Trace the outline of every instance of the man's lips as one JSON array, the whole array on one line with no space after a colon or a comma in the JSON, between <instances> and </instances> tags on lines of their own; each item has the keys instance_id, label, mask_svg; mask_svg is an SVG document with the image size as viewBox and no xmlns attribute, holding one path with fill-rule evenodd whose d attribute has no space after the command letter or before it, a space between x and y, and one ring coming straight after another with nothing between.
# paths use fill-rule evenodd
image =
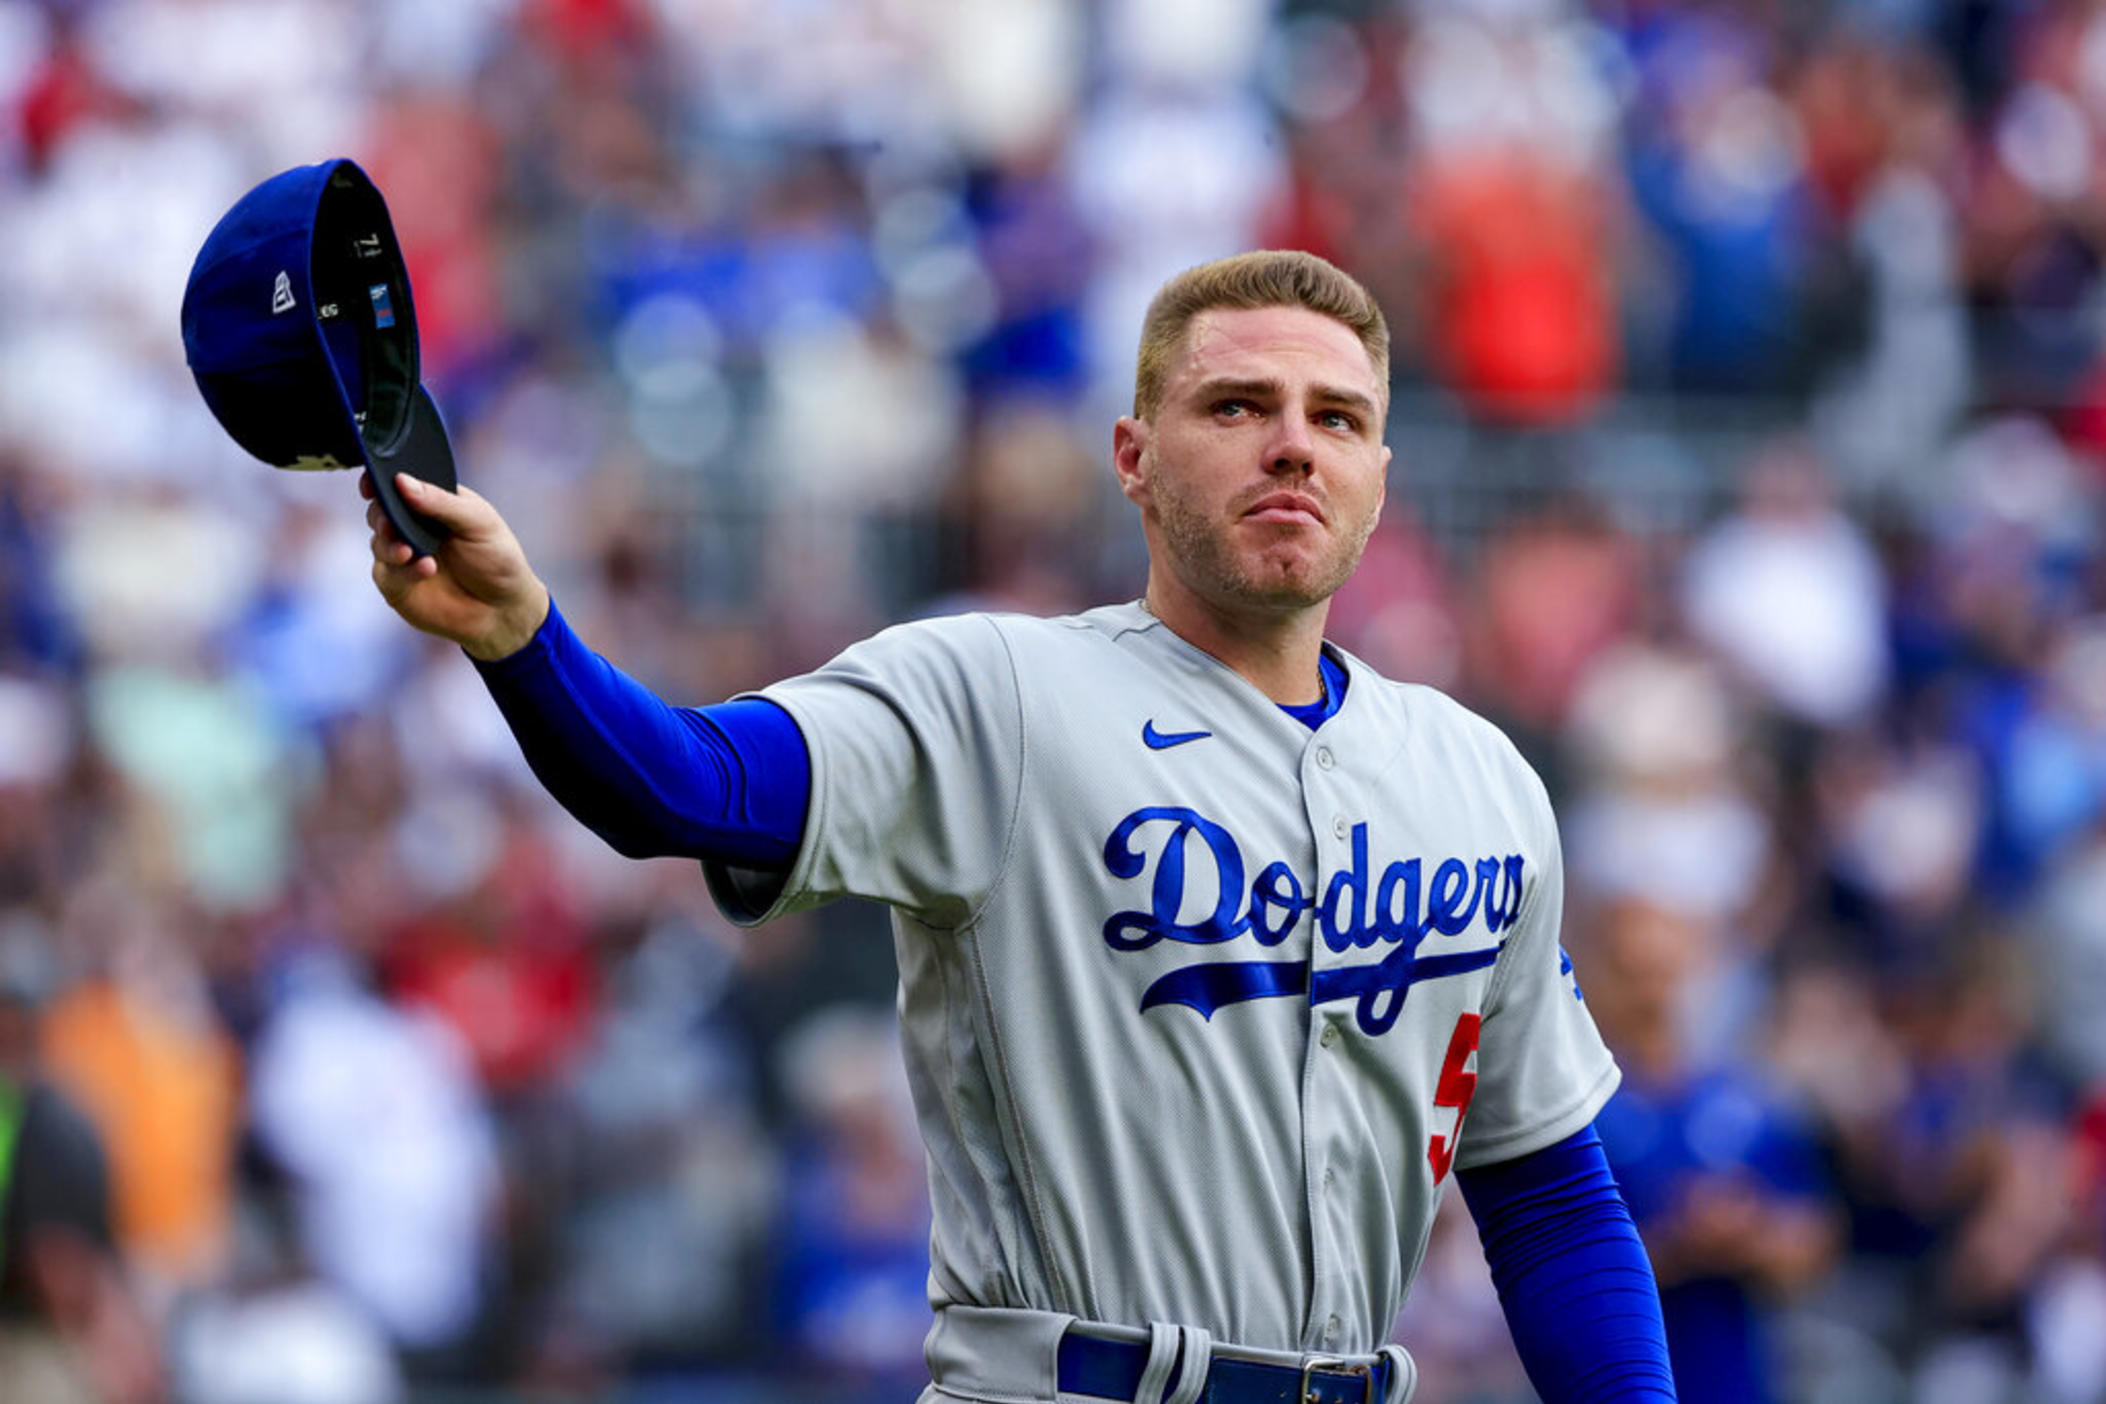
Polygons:
<instances>
[{"instance_id":1,"label":"man's lips","mask_svg":"<svg viewBox=\"0 0 2106 1404\"><path fill-rule=\"evenodd\" d=\"M1320 506L1313 498L1300 494L1288 492L1277 492L1264 496L1243 512L1244 519L1268 522L1289 523L1324 523L1326 519Z\"/></svg>"}]
</instances>

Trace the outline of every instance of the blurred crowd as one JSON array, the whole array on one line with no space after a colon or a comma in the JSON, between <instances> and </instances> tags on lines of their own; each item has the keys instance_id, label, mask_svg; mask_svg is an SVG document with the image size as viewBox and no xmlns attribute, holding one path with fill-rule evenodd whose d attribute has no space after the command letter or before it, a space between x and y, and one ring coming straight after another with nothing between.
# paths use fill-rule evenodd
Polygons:
<instances>
[{"instance_id":1,"label":"blurred crowd","mask_svg":"<svg viewBox=\"0 0 2106 1404\"><path fill-rule=\"evenodd\" d=\"M1571 957L1626 1079L1601 1128L1660 1272L1685 1398L1837 1404L2093 1404L2106 1398L2106 12L2099 0L446 0L0 0L0 1373L8 1400L300 1404L459 1399L903 1400L919 1385L928 1207L888 1015L893 970L882 914L850 905L741 935L713 914L692 864L619 860L544 799L464 659L403 629L374 597L352 481L262 470L211 423L182 364L176 306L204 232L248 186L283 167L350 154L386 192L411 266L426 369L469 481L501 504L584 637L671 698L706 702L813 665L891 618L977 606L1055 612L1136 594L1141 544L1105 463L1146 295L1178 267L1258 244L1316 249L1375 287L1397 331L1396 491L1333 637L1392 674L1445 686L1504 725L1551 781L1569 854ZM1424 1363L1424 1404L1526 1400L1466 1216L1448 1207L1399 1332ZM1642 459L1674 511L1603 489ZM1753 408L1768 431L1721 454L1711 428ZM1459 529L1442 492L1490 502Z\"/></svg>"}]
</instances>

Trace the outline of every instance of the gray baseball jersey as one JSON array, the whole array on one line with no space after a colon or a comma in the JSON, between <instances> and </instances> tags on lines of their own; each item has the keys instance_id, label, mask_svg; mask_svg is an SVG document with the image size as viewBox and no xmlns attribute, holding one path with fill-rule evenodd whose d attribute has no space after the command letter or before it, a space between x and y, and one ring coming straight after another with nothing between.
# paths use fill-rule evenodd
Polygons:
<instances>
[{"instance_id":1,"label":"gray baseball jersey","mask_svg":"<svg viewBox=\"0 0 2106 1404\"><path fill-rule=\"evenodd\" d=\"M812 792L802 847L786 880L713 868L710 884L728 914L746 923L850 894L894 908L904 1049L928 1156L933 1212L932 1303L1030 1308L1114 1323L1179 1322L1252 1347L1366 1353L1382 1342L1416 1275L1445 1175L1547 1146L1587 1125L1619 1079L1559 949L1562 873L1554 820L1540 782L1497 730L1433 689L1390 682L1343 653L1351 684L1339 711L1313 731L1137 605L1051 620L975 615L900 625L852 648L819 671L765 689L800 725L812 758Z\"/></svg>"}]
</instances>

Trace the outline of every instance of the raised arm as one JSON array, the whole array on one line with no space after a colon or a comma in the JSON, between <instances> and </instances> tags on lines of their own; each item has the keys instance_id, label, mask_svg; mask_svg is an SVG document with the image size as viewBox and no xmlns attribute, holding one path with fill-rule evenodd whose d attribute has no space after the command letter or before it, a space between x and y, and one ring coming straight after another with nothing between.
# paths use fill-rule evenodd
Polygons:
<instances>
[{"instance_id":1,"label":"raised arm","mask_svg":"<svg viewBox=\"0 0 2106 1404\"><path fill-rule=\"evenodd\" d=\"M787 869L799 846L811 782L808 754L796 724L774 703L752 698L700 709L672 705L589 649L568 628L513 533L490 503L466 487L453 494L405 477L397 478L413 507L446 523L453 533L436 554L414 558L376 505L369 505L375 583L391 607L416 628L458 643L472 658L538 779L567 810L627 857L684 856L748 867Z\"/></svg>"}]
</instances>

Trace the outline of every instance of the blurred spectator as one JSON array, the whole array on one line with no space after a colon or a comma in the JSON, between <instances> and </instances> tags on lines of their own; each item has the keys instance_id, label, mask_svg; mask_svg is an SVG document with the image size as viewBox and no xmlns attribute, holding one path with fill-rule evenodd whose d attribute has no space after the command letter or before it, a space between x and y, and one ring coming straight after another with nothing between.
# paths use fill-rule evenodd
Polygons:
<instances>
[{"instance_id":1,"label":"blurred spectator","mask_svg":"<svg viewBox=\"0 0 2106 1404\"><path fill-rule=\"evenodd\" d=\"M311 944L291 953L275 972L276 997L253 1051L252 1115L258 1142L290 1179L304 1241L319 1273L375 1317L392 1340L443 1374L452 1366L446 1351L463 1344L483 1305L487 1241L496 1187L491 1130L462 1048L437 1020L391 1007L368 989L345 956Z\"/></svg>"},{"instance_id":2,"label":"blurred spectator","mask_svg":"<svg viewBox=\"0 0 2106 1404\"><path fill-rule=\"evenodd\" d=\"M1701 923L1634 899L1610 906L1592 934L1586 991L1597 1020L1625 1070L1625 1084L1598 1120L1609 1159L1655 1263L1679 1393L1694 1400L1757 1404L1786 1398L1786 1377L1775 1334L1776 1303L1803 1291L1831 1266L1838 1240L1813 1131L1777 1089L1733 1062L1700 1065L1689 1057L1690 987L1711 952Z\"/></svg>"},{"instance_id":3,"label":"blurred spectator","mask_svg":"<svg viewBox=\"0 0 2106 1404\"><path fill-rule=\"evenodd\" d=\"M1417 149L1409 200L1425 263L1434 365L1479 415L1497 423L1566 424L1592 411L1620 370L1612 229L1619 212L1610 158L1617 100L1588 43L1588 30L1557 3L1492 8L1426 6L1406 61Z\"/></svg>"},{"instance_id":4,"label":"blurred spectator","mask_svg":"<svg viewBox=\"0 0 2106 1404\"><path fill-rule=\"evenodd\" d=\"M1571 505L1511 521L1488 546L1473 571L1476 600L1464 627L1468 688L1492 715L1518 731L1525 751L1529 736L1541 737L1559 726L1590 663L1635 624L1640 601L1636 542L1583 507Z\"/></svg>"},{"instance_id":5,"label":"blurred spectator","mask_svg":"<svg viewBox=\"0 0 2106 1404\"><path fill-rule=\"evenodd\" d=\"M2081 668L2066 669L2064 689L2047 687L2052 650L2087 609L2085 573L2098 536L2097 490L2069 449L2036 415L2006 415L1976 425L1952 444L1934 482L1939 492L1924 508L1926 570L1910 579L1906 639L1915 688L1942 714L1931 723L1973 754L1983 787L1981 875L1987 893L2001 902L2021 902L2050 855L2037 841L2057 842L2071 816L2059 813L2064 797L2082 791L2082 776L2048 778L2014 764L2019 739L2061 690L2060 709L2074 722L2083 715Z\"/></svg>"},{"instance_id":6,"label":"blurred spectator","mask_svg":"<svg viewBox=\"0 0 2106 1404\"><path fill-rule=\"evenodd\" d=\"M587 932L548 845L526 822L526 809L462 784L447 793L427 789L400 817L395 839L406 849L401 868L421 888L418 913L389 935L383 972L390 1002L435 1015L447 1024L470 1059L476 1082L498 1098L519 1095L558 1079L589 1032L595 995Z\"/></svg>"},{"instance_id":7,"label":"blurred spectator","mask_svg":"<svg viewBox=\"0 0 2106 1404\"><path fill-rule=\"evenodd\" d=\"M1629 172L1636 201L1656 232L1667 273L1651 289L1665 303L1665 380L1676 389L1699 392L1789 390L1805 372L1802 285L1816 231L1806 189L1802 139L1796 116L1769 82L1782 36L1769 34L1755 14L1744 9L1673 5L1632 10L1639 21L1625 37L1636 69L1637 101L1630 126Z\"/></svg>"},{"instance_id":8,"label":"blurred spectator","mask_svg":"<svg viewBox=\"0 0 2106 1404\"><path fill-rule=\"evenodd\" d=\"M1855 734L1837 738L1820 751L1813 771L1817 856L1828 890L1807 895L1824 899L1808 915L1833 914L1836 925L1819 933L1832 951L1847 952L1887 978L1906 979L1937 961L1950 930L1974 895L1970 884L1983 825L1979 776L1958 746L1931 740L1909 746Z\"/></svg>"},{"instance_id":9,"label":"blurred spectator","mask_svg":"<svg viewBox=\"0 0 2106 1404\"><path fill-rule=\"evenodd\" d=\"M2074 623L2050 643L2028 710L2014 722L2006 740L1996 798L2003 833L2031 867L2051 863L2065 846L2106 816L2106 621L2087 619Z\"/></svg>"},{"instance_id":10,"label":"blurred spectator","mask_svg":"<svg viewBox=\"0 0 2106 1404\"><path fill-rule=\"evenodd\" d=\"M1796 86L1796 102L1807 132L1811 178L1847 231L1847 246L1830 255L1844 279L1862 279L1862 332L1851 323L1858 310L1848 282L1837 290L1844 305L1830 338L1863 342L1862 360L1837 366L1814 421L1843 478L1886 482L1901 491L1940 450L1967 408L1976 375L1962 286L1965 230L1959 193L1966 152L1957 92L1952 77L1918 47L1845 42L1810 56Z\"/></svg>"},{"instance_id":11,"label":"blurred spectator","mask_svg":"<svg viewBox=\"0 0 2106 1404\"><path fill-rule=\"evenodd\" d=\"M240 1059L218 1023L198 966L198 936L182 907L164 896L161 904L116 873L103 873L71 894L59 931L62 951L86 964L87 975L56 995L43 1015L42 1042L49 1075L87 1112L109 1150L119 1239L157 1301L207 1281L224 1266L232 1214L234 1138L238 1120Z\"/></svg>"},{"instance_id":12,"label":"blurred spectator","mask_svg":"<svg viewBox=\"0 0 2106 1404\"><path fill-rule=\"evenodd\" d=\"M1251 246L1265 212L1286 189L1287 172L1270 117L1246 68L1266 32L1264 0L1232 0L1202 5L1193 0L1114 0L1107 10L1105 55L1110 81L1077 116L1068 169L1073 199L1093 239L1092 289L1088 304L1088 352L1100 393L1114 406L1131 399L1134 338L1148 299L1164 277L1180 268Z\"/></svg>"},{"instance_id":13,"label":"blurred spectator","mask_svg":"<svg viewBox=\"0 0 2106 1404\"><path fill-rule=\"evenodd\" d=\"M1968 229L1967 272L1979 360L1994 400L2059 403L2071 398L2097 362L2100 334L2075 311L2098 293L2101 265L2097 219L2103 203L2095 171L2106 111L2094 69L2099 32L2097 12L2089 5L2049 6L2006 20L2011 32L2010 66L1984 125Z\"/></svg>"},{"instance_id":14,"label":"blurred spectator","mask_svg":"<svg viewBox=\"0 0 2106 1404\"><path fill-rule=\"evenodd\" d=\"M1874 1024L1863 1017L1876 998L1860 984L1811 985L1784 1005L1775 1040L1782 1063L1814 1100L1833 1140L1835 1175L1848 1218L1849 1257L1838 1291L1823 1300L1823 1311L1879 1343L1925 1400L2021 1397L2044 1343L2029 1340L2031 1307L2072 1227L2073 1162L2061 1090L2025 1045L2024 993L2007 950L1987 933L1961 930L1932 961L1905 978L1888 978ZM1837 1067L1862 1068L1863 1076L1838 1076Z\"/></svg>"},{"instance_id":15,"label":"blurred spectator","mask_svg":"<svg viewBox=\"0 0 2106 1404\"><path fill-rule=\"evenodd\" d=\"M1085 554L1099 503L1099 468L1074 441L1068 415L1049 404L1017 400L988 405L974 435L951 502L956 517L951 527L961 542L954 563L960 588L933 601L932 610L990 609L1052 614L1066 612L1088 597L1089 563L1077 559Z\"/></svg>"},{"instance_id":16,"label":"blurred spectator","mask_svg":"<svg viewBox=\"0 0 2106 1404\"><path fill-rule=\"evenodd\" d=\"M1788 715L1819 727L1842 727L1865 716L1883 693L1888 670L1884 624L1885 588L1878 562L1860 529L1836 508L1824 468L1808 444L1788 441L1766 447L1747 465L1739 510L1713 526L1689 554L1684 604L1692 629Z\"/></svg>"},{"instance_id":17,"label":"blurred spectator","mask_svg":"<svg viewBox=\"0 0 2106 1404\"><path fill-rule=\"evenodd\" d=\"M229 628L228 660L268 702L266 728L293 737L352 718L377 706L411 646L367 598L340 588L345 575L354 575L369 555L358 523L322 510L317 503L292 503L238 623Z\"/></svg>"},{"instance_id":18,"label":"blurred spectator","mask_svg":"<svg viewBox=\"0 0 2106 1404\"><path fill-rule=\"evenodd\" d=\"M1083 314L1090 283L1090 236L1061 171L1059 148L1049 144L985 172L968 187L966 201L993 296L992 325L969 351L964 362L977 390L991 398L1033 393L1072 398L1086 390L1090 366L1085 355ZM927 236L908 257L914 260L898 280L903 294L934 278L943 258L959 266L955 279L976 265L970 245ZM926 187L898 197L880 212L879 240L884 240L887 213L899 224L919 211L924 221L944 204L942 195ZM910 303L899 314L910 332L916 332L938 308ZM974 329L960 326L949 336ZM880 242L881 257L891 252Z\"/></svg>"},{"instance_id":19,"label":"blurred spectator","mask_svg":"<svg viewBox=\"0 0 2106 1404\"><path fill-rule=\"evenodd\" d=\"M735 994L736 956L726 937L653 912L649 900L617 904L610 918L627 936L606 950L605 1003L589 1040L558 1086L555 1114L540 1130L545 1143L523 1168L543 1167L512 1190L529 1221L519 1237L545 1241L545 1273L522 1285L534 1337L524 1345L526 1380L549 1388L594 1388L625 1371L666 1371L746 1357L768 1334L759 1282L767 1229L779 1198L777 1147L761 1117L756 1075L725 1005Z\"/></svg>"},{"instance_id":20,"label":"blurred spectator","mask_svg":"<svg viewBox=\"0 0 2106 1404\"><path fill-rule=\"evenodd\" d=\"M17 911L0 928L0 1373L10 1400L25 1404L149 1404L167 1398L155 1330L133 1289L114 1234L109 1166L96 1131L47 1077L41 1066L39 1024L52 972L35 930Z\"/></svg>"},{"instance_id":21,"label":"blurred spectator","mask_svg":"<svg viewBox=\"0 0 2106 1404\"><path fill-rule=\"evenodd\" d=\"M407 1392L390 1342L371 1314L359 1309L342 1291L314 1275L299 1245L297 1227L282 1194L258 1195L246 1211L235 1270L221 1286L187 1300L171 1326L169 1354L177 1395L186 1404L399 1404Z\"/></svg>"},{"instance_id":22,"label":"blurred spectator","mask_svg":"<svg viewBox=\"0 0 2106 1404\"><path fill-rule=\"evenodd\" d=\"M1436 544L1403 503L1392 497L1364 553L1360 566L1334 599L1328 625L1332 637L1390 677L1453 690L1462 676L1464 644L1455 595L1457 585Z\"/></svg>"},{"instance_id":23,"label":"blurred spectator","mask_svg":"<svg viewBox=\"0 0 2106 1404\"><path fill-rule=\"evenodd\" d=\"M779 1291L785 1338L813 1378L873 1402L915 1390L925 1375L916 1329L926 1314L929 1216L925 1173L905 1077L899 1062L897 1028L886 1014L838 1006L810 1016L783 1047L787 1082L800 1125L788 1171Z\"/></svg>"},{"instance_id":24,"label":"blurred spectator","mask_svg":"<svg viewBox=\"0 0 2106 1404\"><path fill-rule=\"evenodd\" d=\"M1602 655L1589 670L1572 707L1564 739L1580 764L1582 778L1561 822L1577 886L1599 899L1638 898L1707 923L1736 923L1749 916L1773 857L1768 818L1745 791L1734 767L1743 742L1740 718L1716 669L1700 656L1626 643Z\"/></svg>"},{"instance_id":25,"label":"blurred spectator","mask_svg":"<svg viewBox=\"0 0 2106 1404\"><path fill-rule=\"evenodd\" d=\"M2068 850L2047 877L2026 929L2040 1033L2044 1048L2070 1086L2106 1096L2106 992L2106 824L2095 824Z\"/></svg>"},{"instance_id":26,"label":"blurred spectator","mask_svg":"<svg viewBox=\"0 0 2106 1404\"><path fill-rule=\"evenodd\" d=\"M8 451L0 435L0 659L10 668L30 667L49 668L73 662L77 653L76 620L62 607L51 571L52 540L56 507L53 485L31 470L26 461Z\"/></svg>"},{"instance_id":27,"label":"blurred spectator","mask_svg":"<svg viewBox=\"0 0 2106 1404\"><path fill-rule=\"evenodd\" d=\"M53 682L0 672L0 904L39 904L65 889L71 860L62 797L63 783L77 755L76 728L67 692Z\"/></svg>"},{"instance_id":28,"label":"blurred spectator","mask_svg":"<svg viewBox=\"0 0 2106 1404\"><path fill-rule=\"evenodd\" d=\"M2056 1264L2047 1271L2033 1302L2031 1326L2038 1357L2037 1374L2046 1397L2058 1403L2106 1395L2106 1347L2093 1327L2106 1307L2106 1094L2095 1090L2081 1106L2075 1123L2076 1175L2072 1196L2077 1226Z\"/></svg>"}]
</instances>

